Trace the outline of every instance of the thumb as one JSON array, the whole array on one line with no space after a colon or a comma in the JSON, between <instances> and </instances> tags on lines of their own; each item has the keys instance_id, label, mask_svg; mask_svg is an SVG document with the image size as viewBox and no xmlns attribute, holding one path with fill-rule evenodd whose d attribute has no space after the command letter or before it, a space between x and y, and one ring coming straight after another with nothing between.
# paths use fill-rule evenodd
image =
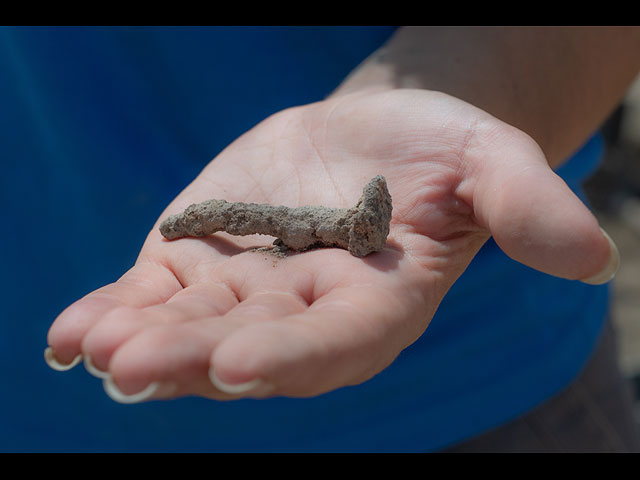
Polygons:
<instances>
[{"instance_id":1,"label":"thumb","mask_svg":"<svg viewBox=\"0 0 640 480\"><path fill-rule=\"evenodd\" d=\"M487 228L500 248L512 258L535 269L558 277L577 280L592 284L606 283L613 278L619 266L619 253L611 238L600 227L596 218L560 177L551 169L538 145L529 136L516 142L505 143L498 151L494 150L491 161L485 162L474 190L474 211L480 223Z\"/></svg>"}]
</instances>

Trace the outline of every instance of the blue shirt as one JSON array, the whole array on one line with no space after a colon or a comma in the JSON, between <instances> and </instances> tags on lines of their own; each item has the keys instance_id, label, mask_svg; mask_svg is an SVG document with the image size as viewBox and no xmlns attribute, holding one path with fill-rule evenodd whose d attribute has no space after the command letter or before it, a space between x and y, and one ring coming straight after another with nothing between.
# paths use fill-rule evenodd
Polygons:
<instances>
[{"instance_id":1,"label":"blue shirt","mask_svg":"<svg viewBox=\"0 0 640 480\"><path fill-rule=\"evenodd\" d=\"M589 356L606 315L609 289L553 278L510 260L489 240L445 298L425 334L399 356L391 366L366 383L308 399L283 398L221 402L198 398L130 405L117 404L106 396L100 382L79 367L63 374L48 369L42 358L49 326L62 309L85 294L116 279L133 264L145 236L163 209L222 148L267 116L284 108L320 100L395 30L389 27L222 28L0 28L0 139L3 173L0 177L3 209L0 257L4 270L1 282L0 354L6 366L0 402L0 451L216 451L425 451L437 449L507 421L550 397L571 381ZM578 194L581 181L595 169L602 154L602 140L596 135L558 171ZM109 234L105 224L119 224L124 235Z\"/></svg>"}]
</instances>

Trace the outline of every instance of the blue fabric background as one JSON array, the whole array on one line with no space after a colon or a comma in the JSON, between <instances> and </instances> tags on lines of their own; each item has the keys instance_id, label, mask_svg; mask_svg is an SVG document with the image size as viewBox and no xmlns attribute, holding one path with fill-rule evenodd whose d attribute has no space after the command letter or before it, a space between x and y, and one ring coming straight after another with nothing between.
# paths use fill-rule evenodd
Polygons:
<instances>
[{"instance_id":1,"label":"blue fabric background","mask_svg":"<svg viewBox=\"0 0 640 480\"><path fill-rule=\"evenodd\" d=\"M607 289L554 279L512 262L490 241L449 294L425 335L388 369L362 386L346 388L314 399L218 402L195 398L120 406L106 396L99 381L79 367L63 374L49 369L43 360L47 329L60 311L81 296L116 279L132 265L146 235L163 208L222 148L268 115L287 107L323 99L355 66L394 32L392 27L207 28L0 28L0 143L3 171L0 177L3 213L0 223L0 260L4 273L0 278L0 359L5 368L0 397L0 451L94 452L135 451L420 451L437 448L511 418L557 391L578 371L596 339L606 311ZM596 136L560 171L575 189L597 163L603 146ZM105 225L120 225L125 235L110 234Z\"/></svg>"}]
</instances>

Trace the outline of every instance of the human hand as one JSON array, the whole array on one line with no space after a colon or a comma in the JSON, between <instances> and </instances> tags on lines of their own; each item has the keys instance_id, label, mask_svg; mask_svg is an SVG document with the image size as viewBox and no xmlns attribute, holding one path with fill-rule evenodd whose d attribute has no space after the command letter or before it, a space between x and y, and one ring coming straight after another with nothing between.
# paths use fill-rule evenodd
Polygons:
<instances>
[{"instance_id":1,"label":"human hand","mask_svg":"<svg viewBox=\"0 0 640 480\"><path fill-rule=\"evenodd\" d=\"M57 368L83 356L88 370L104 379L106 392L120 402L194 395L217 399L279 396L308 397L365 381L383 369L424 332L443 297L490 235L509 256L541 271L565 278L604 282L616 271L617 253L591 213L549 167L541 150L529 136L470 105L444 94L422 90L393 90L348 94L306 106L289 109L272 116L231 144L169 205L148 236L135 265L121 279L82 298L62 312L49 330L48 362ZM211 198L286 206L315 205L350 207L359 199L364 185L377 174L385 175L393 201L393 216L386 249L359 259L340 249L318 249L278 258L251 249L271 243L262 236L235 237L221 232L208 237L165 240L157 229L161 221L191 205Z\"/></svg>"}]
</instances>

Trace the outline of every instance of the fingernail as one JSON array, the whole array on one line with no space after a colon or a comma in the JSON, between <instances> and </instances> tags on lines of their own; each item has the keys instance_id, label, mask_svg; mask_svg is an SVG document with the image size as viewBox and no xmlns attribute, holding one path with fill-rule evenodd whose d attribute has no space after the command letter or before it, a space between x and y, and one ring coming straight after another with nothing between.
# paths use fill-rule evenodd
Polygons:
<instances>
[{"instance_id":1,"label":"fingernail","mask_svg":"<svg viewBox=\"0 0 640 480\"><path fill-rule=\"evenodd\" d=\"M52 347L47 347L44 352L45 361L49 367L55 370L60 371L66 371L71 369L77 365L82 359L82 354L78 354L69 364L64 364L59 361L55 356L54 351Z\"/></svg>"},{"instance_id":2,"label":"fingernail","mask_svg":"<svg viewBox=\"0 0 640 480\"><path fill-rule=\"evenodd\" d=\"M103 380L103 387L108 396L113 400L119 403L128 404L138 403L148 399L154 395L159 391L161 385L160 382L153 382L140 392L129 395L123 393L115 384L112 377L110 376Z\"/></svg>"},{"instance_id":3,"label":"fingernail","mask_svg":"<svg viewBox=\"0 0 640 480\"><path fill-rule=\"evenodd\" d=\"M600 229L609 242L610 248L610 260L606 267L599 273L591 277L582 280L583 283L598 285L606 283L614 278L619 268L620 262L620 255L617 247L611 238L604 229Z\"/></svg>"},{"instance_id":4,"label":"fingernail","mask_svg":"<svg viewBox=\"0 0 640 480\"><path fill-rule=\"evenodd\" d=\"M106 379L110 376L110 372L100 370L95 367L92 362L90 357L87 353L84 357L84 364L85 368L88 372L94 376L102 379Z\"/></svg>"},{"instance_id":5,"label":"fingernail","mask_svg":"<svg viewBox=\"0 0 640 480\"><path fill-rule=\"evenodd\" d=\"M257 378L247 382L236 384L229 384L222 381L217 377L212 367L209 371L209 377L214 386L223 392L236 395L250 393L253 395L264 395L273 390L273 386L264 382Z\"/></svg>"}]
</instances>

